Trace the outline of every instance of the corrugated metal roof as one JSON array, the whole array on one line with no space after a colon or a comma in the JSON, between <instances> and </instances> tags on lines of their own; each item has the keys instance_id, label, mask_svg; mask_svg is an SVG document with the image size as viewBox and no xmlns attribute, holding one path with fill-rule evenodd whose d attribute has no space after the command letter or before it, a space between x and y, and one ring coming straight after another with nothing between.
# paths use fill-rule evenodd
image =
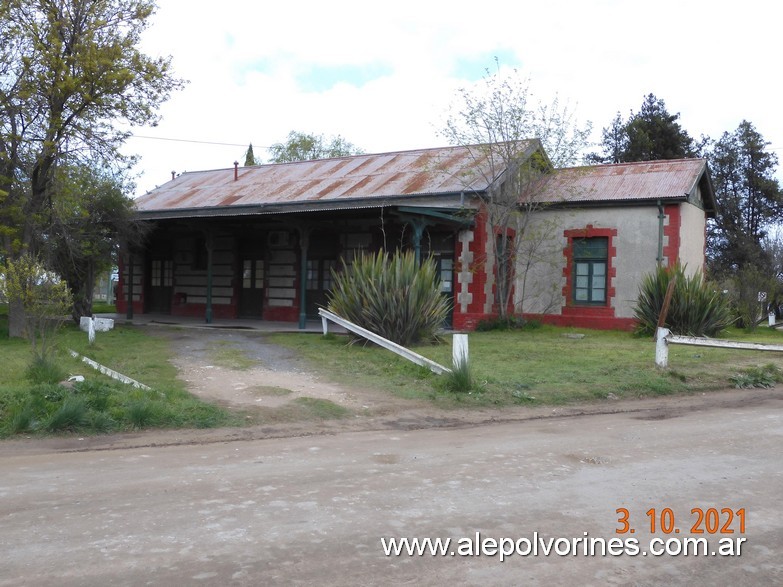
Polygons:
<instances>
[{"instance_id":1,"label":"corrugated metal roof","mask_svg":"<svg viewBox=\"0 0 783 587\"><path fill-rule=\"evenodd\" d=\"M294 204L420 195L452 194L464 191L481 191L486 189L487 161L480 148L464 147L441 148L356 156L239 168L236 182L233 168L185 173L137 199L136 205L139 212L226 206L234 206ZM466 174L466 170L476 170L484 167L483 171Z\"/></svg>"},{"instance_id":2,"label":"corrugated metal roof","mask_svg":"<svg viewBox=\"0 0 783 587\"><path fill-rule=\"evenodd\" d=\"M583 202L618 202L640 200L651 200L684 199L702 179L706 170L706 161L702 159L680 159L645 162L639 162L564 169L555 174L541 190L536 200L546 202L578 203ZM713 195L709 189L709 193L703 194L711 208L713 202Z\"/></svg>"},{"instance_id":3,"label":"corrugated metal roof","mask_svg":"<svg viewBox=\"0 0 783 587\"><path fill-rule=\"evenodd\" d=\"M135 200L137 210L144 216L187 216L201 211L208 215L256 214L265 209L275 213L350 206L370 207L410 197L414 199L424 196L440 197L467 192L482 192L486 190L491 167L483 147L446 147L238 168L236 181L234 168L185 173ZM539 202L573 203L684 199L705 176L706 162L702 159L683 159L574 168L557 171L538 191L534 199ZM714 209L714 196L707 178L706 208ZM524 142L526 149L537 148L538 140Z\"/></svg>"}]
</instances>

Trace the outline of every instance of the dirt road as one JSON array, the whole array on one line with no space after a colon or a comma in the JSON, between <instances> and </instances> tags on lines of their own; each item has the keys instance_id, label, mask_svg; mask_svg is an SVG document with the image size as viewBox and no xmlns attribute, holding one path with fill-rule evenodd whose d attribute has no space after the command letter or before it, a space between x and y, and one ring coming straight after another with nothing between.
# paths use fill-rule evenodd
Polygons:
<instances>
[{"instance_id":1,"label":"dirt road","mask_svg":"<svg viewBox=\"0 0 783 587\"><path fill-rule=\"evenodd\" d=\"M210 438L192 436L184 443L150 447L174 436L116 438L88 446L76 439L31 443L0 442L0 585L498 585L783 585L783 456L783 389L761 392L751 391L680 400L639 411L412 430L379 421L376 429L290 438L242 439L212 431ZM382 537L452 538L451 550L474 539L477 531L484 539L534 539L581 538L633 538L639 541L639 556L510 555L501 563L488 542L479 556L383 556ZM745 538L740 556L643 556L652 536L664 539L691 536L691 528L709 530L690 510L717 508L721 526L735 534L702 535L716 551L720 537ZM670 521L663 508L671 508L678 533L665 534L660 527ZM615 534L623 527L618 508L629 510L629 533ZM650 535L648 510L655 508L658 530ZM739 534L740 508L745 510L746 532ZM736 513L729 525L723 507ZM522 553L528 543L517 542Z\"/></svg>"}]
</instances>

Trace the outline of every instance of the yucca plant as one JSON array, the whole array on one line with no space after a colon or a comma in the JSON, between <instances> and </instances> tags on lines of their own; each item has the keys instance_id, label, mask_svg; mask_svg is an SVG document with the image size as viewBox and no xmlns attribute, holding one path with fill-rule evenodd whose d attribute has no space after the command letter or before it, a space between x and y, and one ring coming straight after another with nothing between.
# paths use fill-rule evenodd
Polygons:
<instances>
[{"instance_id":1,"label":"yucca plant","mask_svg":"<svg viewBox=\"0 0 783 587\"><path fill-rule=\"evenodd\" d=\"M660 267L643 278L636 307L634 308L635 316L639 323L638 332L651 335L655 332L659 316L663 307L666 291L671 280L676 279L674 290L664 326L677 334L693 336L714 336L729 326L733 321L729 300L704 280L700 271L690 276L686 275L684 267L678 263L672 267Z\"/></svg>"},{"instance_id":2,"label":"yucca plant","mask_svg":"<svg viewBox=\"0 0 783 587\"><path fill-rule=\"evenodd\" d=\"M412 252L396 252L390 256L382 251L375 254L366 254L355 259L351 265L344 265L342 271L333 273L333 287L329 296L329 310L363 327L404 346L434 339L436 331L442 326L450 310L450 302L440 293L436 265L432 259L423 260L418 265Z\"/></svg>"}]
</instances>

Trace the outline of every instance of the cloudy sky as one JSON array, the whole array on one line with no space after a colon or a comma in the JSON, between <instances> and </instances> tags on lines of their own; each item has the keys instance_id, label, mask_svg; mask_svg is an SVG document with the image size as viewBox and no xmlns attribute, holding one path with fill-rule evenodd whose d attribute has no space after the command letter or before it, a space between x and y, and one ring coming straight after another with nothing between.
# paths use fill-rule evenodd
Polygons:
<instances>
[{"instance_id":1,"label":"cloudy sky","mask_svg":"<svg viewBox=\"0 0 783 587\"><path fill-rule=\"evenodd\" d=\"M773 0L736 3L698 0L566 0L528 1L402 0L384 3L347 0L313 1L225 0L200 4L187 0L158 0L159 7L142 47L150 55L170 55L176 75L190 82L161 108L162 120L156 128L136 128L125 152L140 155L138 195L166 182L174 172L231 167L236 159L242 164L247 144L252 142L256 155L267 160L266 146L283 141L290 130L341 136L370 153L446 145L439 132L447 108L457 89L477 82L497 58L503 67L516 68L527 79L535 96L547 103L557 94L575 107L580 122L592 121L596 142L619 110L623 117L638 109L649 92L664 100L670 113L680 113L680 123L695 139L704 134L716 138L748 119L780 157L783 150L781 63L783 57L782 4Z\"/></svg>"}]
</instances>

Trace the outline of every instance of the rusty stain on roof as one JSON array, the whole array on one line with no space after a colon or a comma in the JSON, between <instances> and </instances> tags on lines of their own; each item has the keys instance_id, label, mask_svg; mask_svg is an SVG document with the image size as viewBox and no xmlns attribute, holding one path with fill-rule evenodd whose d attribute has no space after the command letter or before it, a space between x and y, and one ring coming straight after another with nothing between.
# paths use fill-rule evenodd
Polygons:
<instances>
[{"instance_id":1,"label":"rusty stain on roof","mask_svg":"<svg viewBox=\"0 0 783 587\"><path fill-rule=\"evenodd\" d=\"M158 212L207 208L256 207L268 205L295 205L300 208L311 203L319 209L331 201L342 206L353 200L379 200L415 196L442 196L485 191L492 168L485 148L463 146L415 150L239 168L236 181L233 168L184 173L137 199L135 203L139 212ZM705 177L706 163L703 159L676 160L594 166L559 170L545 183L533 199L542 202L598 202L682 199ZM714 207L714 198L707 178L707 203ZM533 140L522 143L526 149L537 148L538 141Z\"/></svg>"},{"instance_id":2,"label":"rusty stain on roof","mask_svg":"<svg viewBox=\"0 0 783 587\"><path fill-rule=\"evenodd\" d=\"M459 193L463 191L481 191L486 189L486 169L478 169L483 159L475 147L446 147L279 164L271 164L240 168L235 181L233 168L185 173L140 197L136 201L137 211L150 211L222 206L294 203L301 204L310 201L340 200L350 198L382 198ZM477 169L471 181L464 173L468 168Z\"/></svg>"},{"instance_id":3,"label":"rusty stain on roof","mask_svg":"<svg viewBox=\"0 0 783 587\"><path fill-rule=\"evenodd\" d=\"M706 170L706 161L702 159L680 159L602 165L564 169L557 172L543 187L537 199L543 202L615 202L642 200L659 200L682 199L687 196L702 179ZM701 194L708 199L707 203L714 204L714 196L710 189L708 194Z\"/></svg>"}]
</instances>

